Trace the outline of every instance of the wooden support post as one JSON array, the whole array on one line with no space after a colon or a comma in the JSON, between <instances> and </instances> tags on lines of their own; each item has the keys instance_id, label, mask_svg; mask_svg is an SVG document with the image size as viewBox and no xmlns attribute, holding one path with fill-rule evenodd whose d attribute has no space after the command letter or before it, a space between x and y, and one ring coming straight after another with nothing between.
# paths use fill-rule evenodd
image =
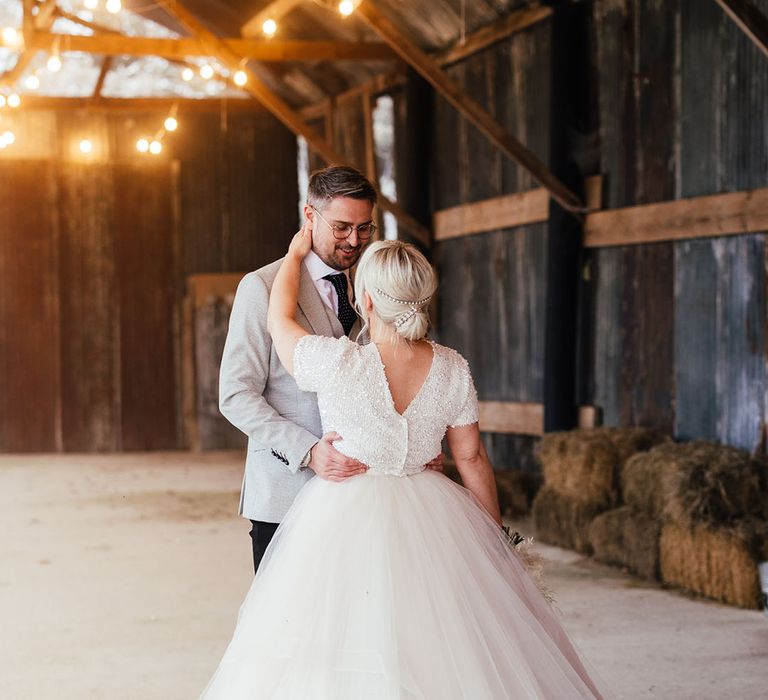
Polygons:
<instances>
[{"instance_id":1,"label":"wooden support post","mask_svg":"<svg viewBox=\"0 0 768 700\"><path fill-rule=\"evenodd\" d=\"M99 75L90 98L95 100L99 98L107 75L111 69L113 63L113 59L110 55L103 59Z\"/></svg>"},{"instance_id":2,"label":"wooden support post","mask_svg":"<svg viewBox=\"0 0 768 700\"><path fill-rule=\"evenodd\" d=\"M718 4L763 53L768 57L768 18L757 8L752 0L715 0Z\"/></svg>"},{"instance_id":3,"label":"wooden support post","mask_svg":"<svg viewBox=\"0 0 768 700\"><path fill-rule=\"evenodd\" d=\"M295 134L304 137L308 145L328 164L336 163L341 164L346 163L346 159L336 151L310 127L301 118L292 108L266 86L252 71L245 69L248 78L245 89L280 121ZM225 43L200 22L185 6L175 0L170 0L165 7L202 42L208 46L211 54L220 60L232 70L236 70L242 66L242 57L233 52L229 45ZM407 229L426 246L430 246L431 236L429 230L404 211L394 202L380 195L379 204L381 208L394 214L402 226Z\"/></svg>"},{"instance_id":4,"label":"wooden support post","mask_svg":"<svg viewBox=\"0 0 768 700\"><path fill-rule=\"evenodd\" d=\"M549 191L552 197L570 212L583 212L583 207L578 197L570 190L530 151L501 125L476 101L469 96L457 83L447 76L435 60L431 58L411 41L388 19L379 12L372 2L367 1L358 6L357 12L404 60L432 84L434 88L483 133L501 151L524 168Z\"/></svg>"}]
</instances>

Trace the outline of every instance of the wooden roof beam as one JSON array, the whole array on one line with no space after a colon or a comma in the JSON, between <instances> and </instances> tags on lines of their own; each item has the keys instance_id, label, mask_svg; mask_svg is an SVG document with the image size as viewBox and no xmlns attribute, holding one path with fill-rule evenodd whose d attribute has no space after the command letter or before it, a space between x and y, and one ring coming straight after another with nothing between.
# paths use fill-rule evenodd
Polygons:
<instances>
[{"instance_id":1,"label":"wooden roof beam","mask_svg":"<svg viewBox=\"0 0 768 700\"><path fill-rule=\"evenodd\" d=\"M124 55L143 56L149 55L178 60L198 56L211 56L210 50L196 39L184 38L176 39L130 36L114 33L97 34L92 36L36 32L31 40L31 49L50 52L58 41L58 50L63 53L73 51L112 56ZM231 51L244 59L266 62L302 61L363 60L379 61L396 59L395 55L386 44L327 41L268 41L244 39L224 39L223 41Z\"/></svg>"},{"instance_id":2,"label":"wooden roof beam","mask_svg":"<svg viewBox=\"0 0 768 700\"><path fill-rule=\"evenodd\" d=\"M328 164L348 164L348 160L331 146L321 137L278 95L270 90L252 71L245 69L248 79L244 88L292 132L303 137L311 149ZM205 45L210 54L235 71L242 65L243 56L238 55L232 48L231 44L219 38L204 25L182 4L176 0L168 0L165 7ZM379 199L380 208L393 214L397 219L399 224L424 245L429 247L431 243L431 234L429 230L404 211L399 205L380 194Z\"/></svg>"},{"instance_id":3,"label":"wooden roof beam","mask_svg":"<svg viewBox=\"0 0 768 700\"><path fill-rule=\"evenodd\" d=\"M303 0L274 0L263 9L255 14L245 23L241 26L241 36L248 38L262 35L262 27L264 22L268 19L279 20L300 4Z\"/></svg>"},{"instance_id":4,"label":"wooden roof beam","mask_svg":"<svg viewBox=\"0 0 768 700\"><path fill-rule=\"evenodd\" d=\"M16 64L0 76L0 85L13 86L22 76L36 55L36 51L29 45L38 30L48 31L54 22L53 12L56 6L56 0L48 0L38 7L38 14L32 19L31 11L32 4L25 0L24 9L24 24L25 48L18 56Z\"/></svg>"},{"instance_id":5,"label":"wooden roof beam","mask_svg":"<svg viewBox=\"0 0 768 700\"><path fill-rule=\"evenodd\" d=\"M718 4L759 49L768 57L768 18L757 8L752 0L715 0Z\"/></svg>"},{"instance_id":6,"label":"wooden roof beam","mask_svg":"<svg viewBox=\"0 0 768 700\"><path fill-rule=\"evenodd\" d=\"M23 107L25 111L35 110L72 111L84 110L106 112L167 112L176 105L179 113L201 113L220 112L223 108L230 114L252 114L265 112L262 106L252 99L242 98L202 98L165 97L157 98L81 97L52 97L40 95L27 94L23 95Z\"/></svg>"},{"instance_id":7,"label":"wooden roof beam","mask_svg":"<svg viewBox=\"0 0 768 700\"><path fill-rule=\"evenodd\" d=\"M449 77L435 60L431 58L402 33L390 20L380 13L372 2L363 2L356 11L401 57L419 73L490 141L506 155L520 165L536 179L565 210L579 214L584 213L585 209L578 197L572 192L529 150L500 124L456 82Z\"/></svg>"}]
</instances>

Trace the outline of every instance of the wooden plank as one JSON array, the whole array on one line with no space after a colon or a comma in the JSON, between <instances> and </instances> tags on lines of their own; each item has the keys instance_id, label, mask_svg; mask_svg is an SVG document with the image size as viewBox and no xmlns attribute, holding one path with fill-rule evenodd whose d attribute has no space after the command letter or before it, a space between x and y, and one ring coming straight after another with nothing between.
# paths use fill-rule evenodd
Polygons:
<instances>
[{"instance_id":1,"label":"wooden plank","mask_svg":"<svg viewBox=\"0 0 768 700\"><path fill-rule=\"evenodd\" d=\"M768 19L758 8L752 0L714 0L760 50L768 58Z\"/></svg>"},{"instance_id":2,"label":"wooden plank","mask_svg":"<svg viewBox=\"0 0 768 700\"><path fill-rule=\"evenodd\" d=\"M522 434L529 435L542 435L544 431L544 408L542 403L522 403L491 401L481 401L479 405L480 423L480 429L485 432Z\"/></svg>"},{"instance_id":3,"label":"wooden plank","mask_svg":"<svg viewBox=\"0 0 768 700\"><path fill-rule=\"evenodd\" d=\"M768 230L768 188L743 192L725 193L611 210L589 214L586 218L584 242L585 247L601 247L709 237L718 237L760 232Z\"/></svg>"},{"instance_id":4,"label":"wooden plank","mask_svg":"<svg viewBox=\"0 0 768 700\"><path fill-rule=\"evenodd\" d=\"M136 56L155 56L179 60L195 57L211 56L211 47L195 39L183 38L178 39L132 36L117 34L76 35L36 32L29 47L30 51L52 52L57 42L61 53L72 52L82 52L107 56L131 55ZM241 58L265 62L350 60L361 61L380 61L395 60L396 56L386 44L378 43L331 41L228 39L220 39L231 51L237 53Z\"/></svg>"},{"instance_id":5,"label":"wooden plank","mask_svg":"<svg viewBox=\"0 0 768 700\"><path fill-rule=\"evenodd\" d=\"M516 10L492 23L477 30L468 36L464 42L458 40L452 46L433 55L436 61L443 67L455 63L489 47L498 42L508 38L512 35L547 19L552 15L552 8L543 6Z\"/></svg>"},{"instance_id":6,"label":"wooden plank","mask_svg":"<svg viewBox=\"0 0 768 700\"><path fill-rule=\"evenodd\" d=\"M245 89L295 134L304 137L311 148L328 163L345 163L346 159L319 136L285 101L272 91L251 71L246 70L248 80ZM204 25L178 1L167 9L183 24L209 46L212 53L233 70L240 68L242 59ZM400 224L407 229L427 247L431 244L431 233L397 204L380 194L378 202L380 207L396 216Z\"/></svg>"},{"instance_id":7,"label":"wooden plank","mask_svg":"<svg viewBox=\"0 0 768 700\"><path fill-rule=\"evenodd\" d=\"M180 446L176 430L176 412L173 320L174 288L172 252L173 210L171 188L173 177L168 163L161 162L152 164L112 165L115 190L120 194L115 200L115 247L119 308L122 450L174 449Z\"/></svg>"},{"instance_id":8,"label":"wooden plank","mask_svg":"<svg viewBox=\"0 0 768 700\"><path fill-rule=\"evenodd\" d=\"M433 224L435 240L443 240L500 229L508 228L546 221L549 216L549 193L543 187L526 192L510 194L435 212Z\"/></svg>"},{"instance_id":9,"label":"wooden plank","mask_svg":"<svg viewBox=\"0 0 768 700\"><path fill-rule=\"evenodd\" d=\"M107 56L102 61L101 68L92 92L91 99L94 100L99 98L107 75L111 69L113 61L113 57Z\"/></svg>"},{"instance_id":10,"label":"wooden plank","mask_svg":"<svg viewBox=\"0 0 768 700\"><path fill-rule=\"evenodd\" d=\"M40 452L61 450L58 274L58 232L55 212L56 188L54 169L52 162L30 161L0 162L0 271L0 452Z\"/></svg>"},{"instance_id":11,"label":"wooden plank","mask_svg":"<svg viewBox=\"0 0 768 700\"><path fill-rule=\"evenodd\" d=\"M127 98L101 97L97 99L90 98L51 97L38 95L24 94L22 98L24 111L54 111L58 112L73 111L134 112L166 112L176 104L180 113L220 113L223 109L232 114L241 114L245 113L256 114L266 112L262 106L248 98Z\"/></svg>"},{"instance_id":12,"label":"wooden plank","mask_svg":"<svg viewBox=\"0 0 768 700\"><path fill-rule=\"evenodd\" d=\"M59 217L61 229L60 264L62 391L62 411L63 447L65 451L115 451L119 445L117 418L119 411L114 361L117 338L115 317L119 315L116 304L113 235L113 202L114 192L111 169L106 165L65 162L59 168Z\"/></svg>"},{"instance_id":13,"label":"wooden plank","mask_svg":"<svg viewBox=\"0 0 768 700\"><path fill-rule=\"evenodd\" d=\"M262 26L267 19L271 19L277 22L302 2L302 0L273 0L262 9L250 17L241 27L241 35L244 37L252 37L259 36L263 34Z\"/></svg>"},{"instance_id":14,"label":"wooden plank","mask_svg":"<svg viewBox=\"0 0 768 700\"><path fill-rule=\"evenodd\" d=\"M402 58L434 86L436 90L452 104L506 155L516 161L550 192L553 198L567 210L577 212L582 210L582 205L578 197L562 184L539 159L516 138L510 134L479 104L474 100L454 81L445 74L437 63L412 42L389 20L378 11L372 3L364 3L358 7L357 12Z\"/></svg>"}]
</instances>

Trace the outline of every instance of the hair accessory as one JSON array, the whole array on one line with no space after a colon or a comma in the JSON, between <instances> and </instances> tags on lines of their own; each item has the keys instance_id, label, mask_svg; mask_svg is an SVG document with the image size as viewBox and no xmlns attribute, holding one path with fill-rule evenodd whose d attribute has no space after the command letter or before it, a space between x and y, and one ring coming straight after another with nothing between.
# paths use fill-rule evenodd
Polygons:
<instances>
[{"instance_id":1,"label":"hair accessory","mask_svg":"<svg viewBox=\"0 0 768 700\"><path fill-rule=\"evenodd\" d=\"M389 300L393 302L414 307L421 306L429 302L432 297L431 295L423 299L414 301L410 300L403 300L393 297L382 290L376 287L376 292L380 294Z\"/></svg>"}]
</instances>

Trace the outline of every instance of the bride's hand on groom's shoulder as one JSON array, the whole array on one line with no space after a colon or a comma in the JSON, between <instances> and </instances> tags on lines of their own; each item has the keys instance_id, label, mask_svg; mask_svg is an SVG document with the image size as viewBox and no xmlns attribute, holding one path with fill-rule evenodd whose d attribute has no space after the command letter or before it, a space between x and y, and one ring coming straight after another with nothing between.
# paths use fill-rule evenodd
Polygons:
<instances>
[{"instance_id":1,"label":"bride's hand on groom's shoulder","mask_svg":"<svg viewBox=\"0 0 768 700\"><path fill-rule=\"evenodd\" d=\"M367 472L366 465L341 453L333 447L333 442L343 438L337 432L325 433L318 443L311 449L311 458L308 466L320 477L332 481L342 481L353 476Z\"/></svg>"},{"instance_id":2,"label":"bride's hand on groom's shoulder","mask_svg":"<svg viewBox=\"0 0 768 700\"><path fill-rule=\"evenodd\" d=\"M312 248L312 223L305 219L303 226L294 236L289 246L288 253L300 259L304 258Z\"/></svg>"}]
</instances>

